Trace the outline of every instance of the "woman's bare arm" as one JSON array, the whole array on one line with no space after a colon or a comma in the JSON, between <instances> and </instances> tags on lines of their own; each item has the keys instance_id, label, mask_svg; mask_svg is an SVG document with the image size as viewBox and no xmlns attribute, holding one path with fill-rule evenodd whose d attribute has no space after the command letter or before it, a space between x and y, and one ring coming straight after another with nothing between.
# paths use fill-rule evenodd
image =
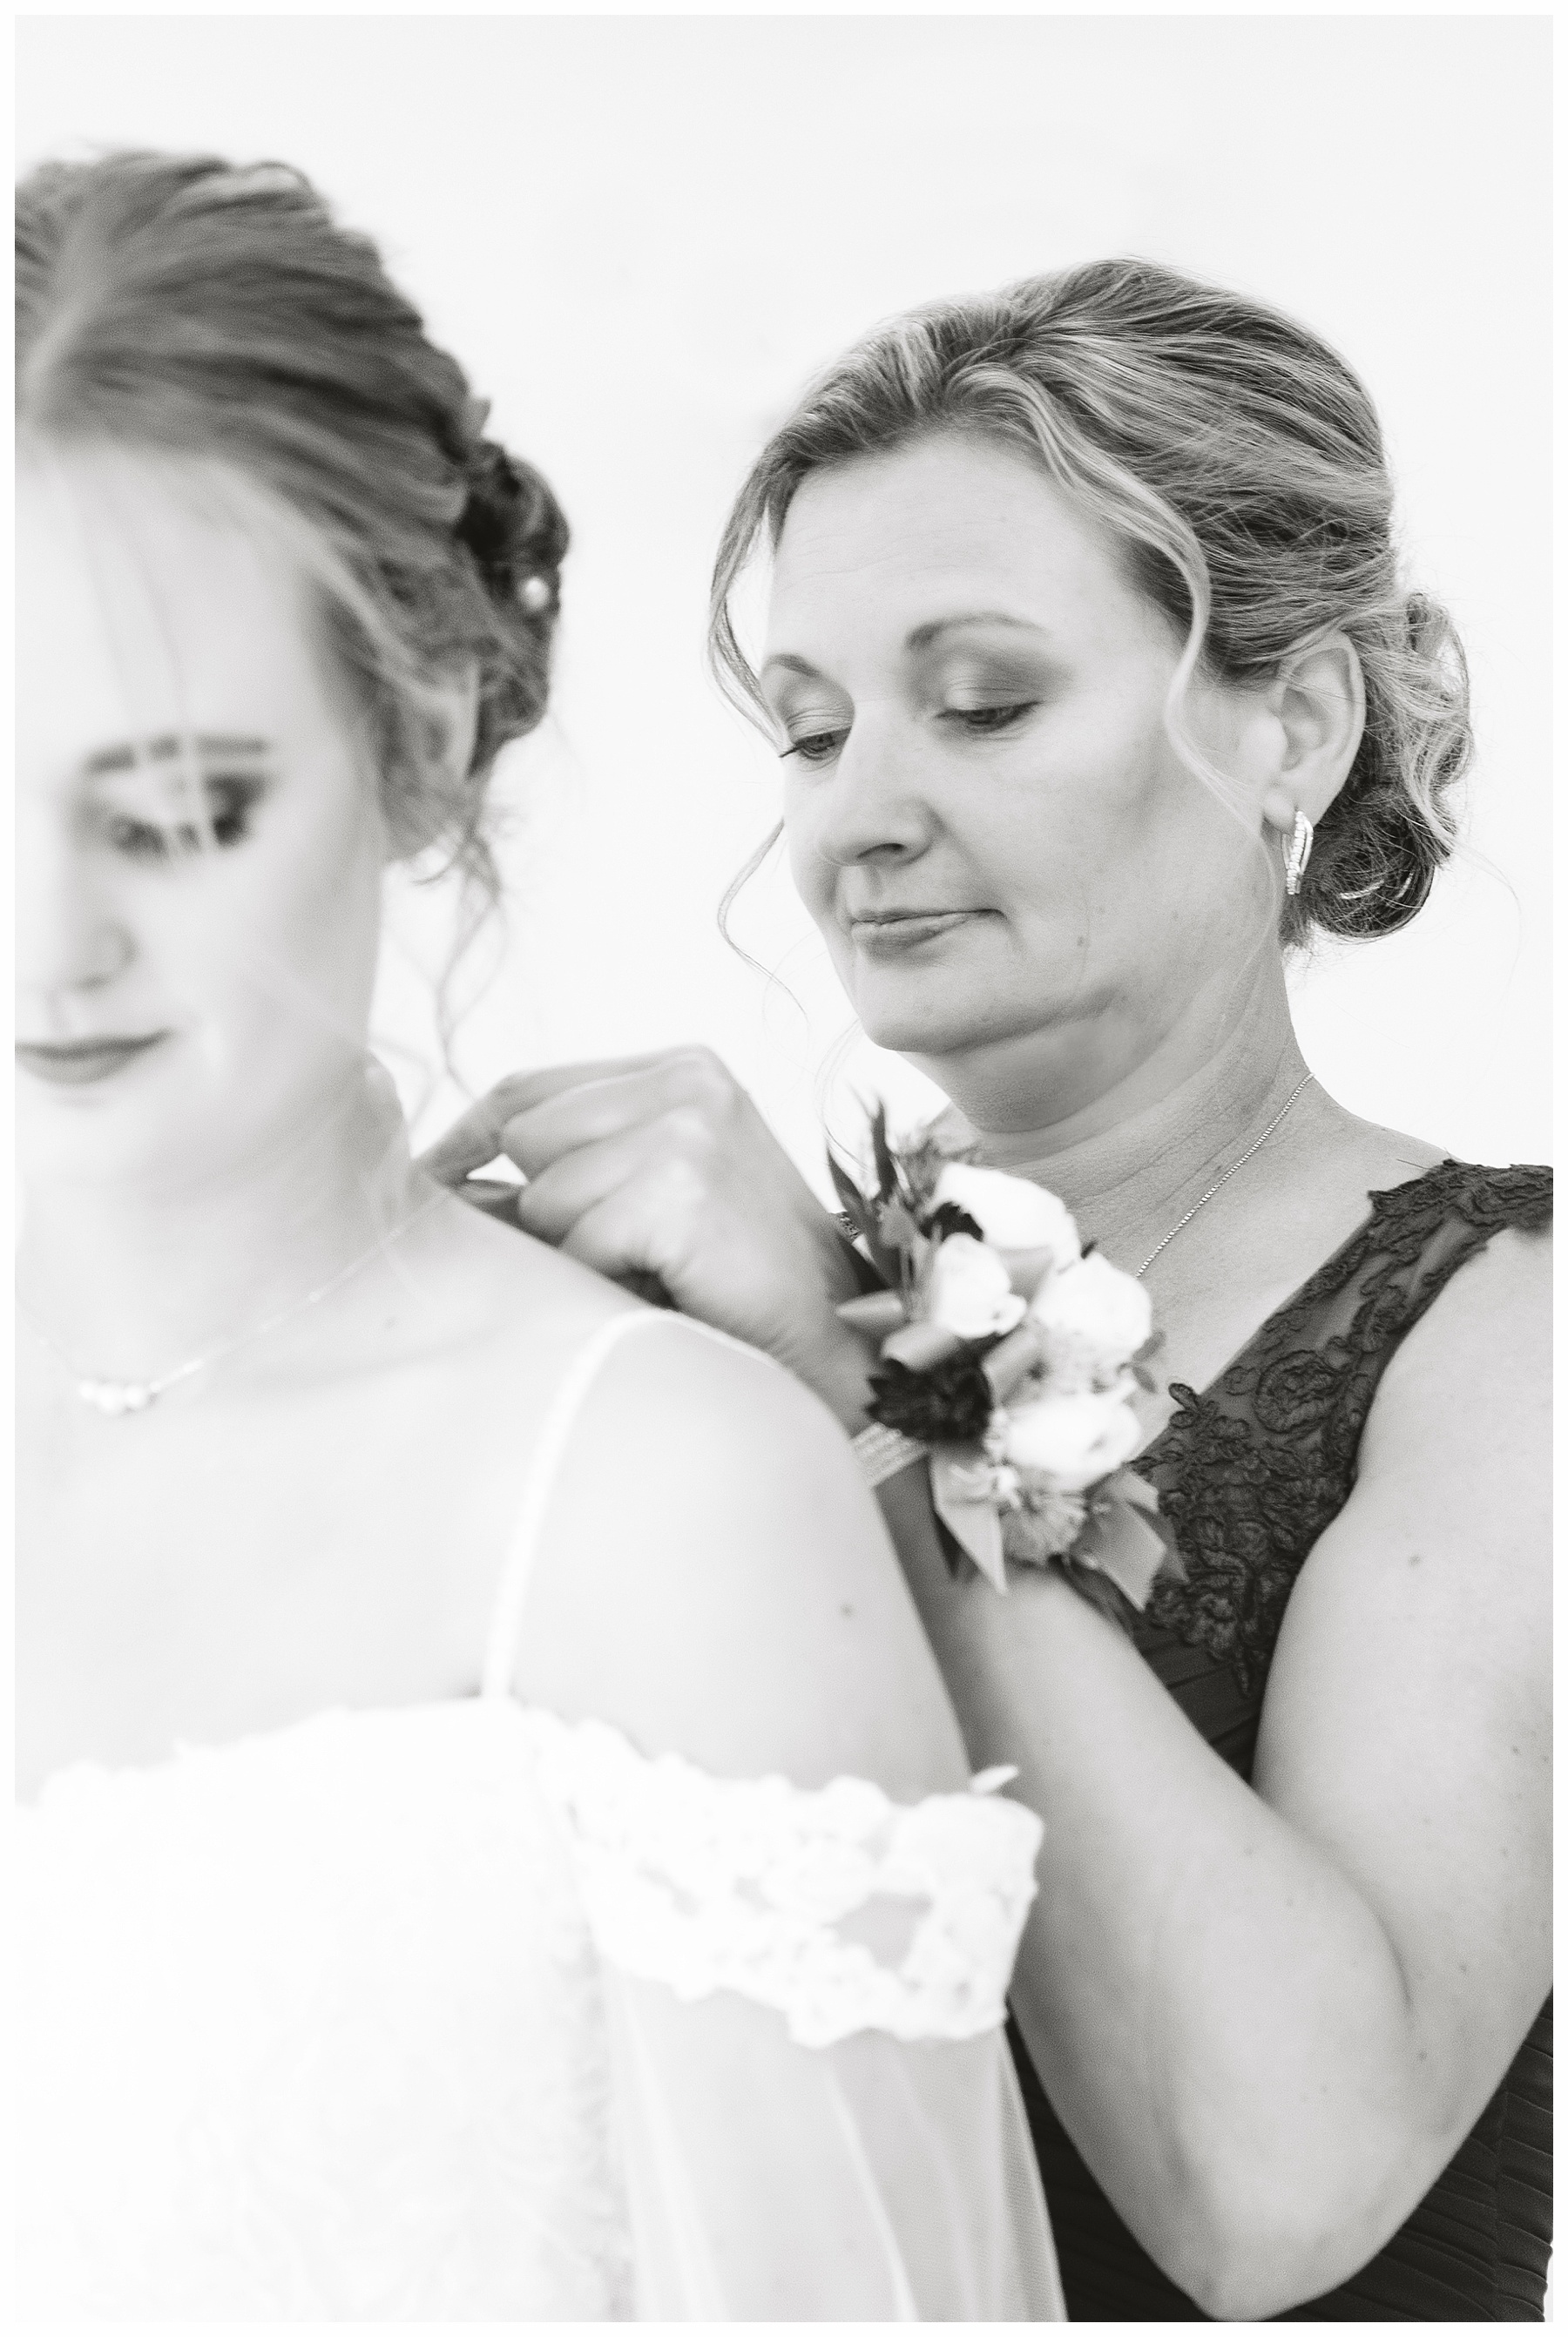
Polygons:
<instances>
[{"instance_id":1,"label":"woman's bare arm","mask_svg":"<svg viewBox=\"0 0 1568 2337\"><path fill-rule=\"evenodd\" d=\"M1054 2105L1112 2202L1163 2269L1216 2318L1266 2318L1333 2288L1374 2254L1429 2189L1501 2079L1548 1987L1548 1548L1546 1524L1547 1273L1543 1239L1508 1235L1462 1270L1390 1365L1367 1432L1357 1491L1304 1567L1274 1660L1251 1790L1210 1750L1130 1645L1054 1578L1016 1579L1008 1600L949 1580L909 1479L900 1481L898 1534L925 1618L967 1725L972 1758L1021 1762L1021 1790L1047 1823L1040 1892L1014 1985L1014 2005Z\"/></svg>"}]
</instances>

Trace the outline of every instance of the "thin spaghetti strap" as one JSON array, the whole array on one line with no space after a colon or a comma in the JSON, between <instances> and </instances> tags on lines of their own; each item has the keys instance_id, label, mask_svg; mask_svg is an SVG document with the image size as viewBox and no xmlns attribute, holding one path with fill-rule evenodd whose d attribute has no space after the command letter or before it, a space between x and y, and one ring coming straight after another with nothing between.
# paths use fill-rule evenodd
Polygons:
<instances>
[{"instance_id":1,"label":"thin spaghetti strap","mask_svg":"<svg viewBox=\"0 0 1568 2337\"><path fill-rule=\"evenodd\" d=\"M502 1570L488 1637L482 1676L481 1696L490 1698L510 1695L522 1618L535 1553L560 1463L576 1417L604 1360L624 1335L643 1325L670 1322L670 1315L656 1310L639 1309L612 1316L584 1342L571 1364L544 1419Z\"/></svg>"}]
</instances>

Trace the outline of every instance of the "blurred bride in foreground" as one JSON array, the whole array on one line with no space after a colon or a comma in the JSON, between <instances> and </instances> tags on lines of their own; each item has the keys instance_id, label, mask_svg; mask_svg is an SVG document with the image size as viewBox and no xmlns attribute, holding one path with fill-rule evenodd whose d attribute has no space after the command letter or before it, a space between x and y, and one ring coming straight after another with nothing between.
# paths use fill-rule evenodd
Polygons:
<instances>
[{"instance_id":1,"label":"blurred bride in foreground","mask_svg":"<svg viewBox=\"0 0 1568 2337\"><path fill-rule=\"evenodd\" d=\"M483 411L358 240L289 171L130 155L35 173L20 203L22 1129L19 1629L21 2304L30 2319L1059 2318L1052 2250L1000 2022L1040 1836L1035 1818L967 1770L956 1726L870 1496L826 1410L773 1365L482 1219L417 1173L365 1040L384 865L436 847L484 882L484 790L495 752L542 714L565 526L544 481L482 435Z\"/></svg>"}]
</instances>

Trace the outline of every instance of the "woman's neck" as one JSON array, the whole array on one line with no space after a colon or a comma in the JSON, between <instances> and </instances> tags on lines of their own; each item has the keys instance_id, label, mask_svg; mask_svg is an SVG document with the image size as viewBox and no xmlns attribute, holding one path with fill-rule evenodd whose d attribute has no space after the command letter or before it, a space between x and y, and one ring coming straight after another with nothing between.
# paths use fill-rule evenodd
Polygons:
<instances>
[{"instance_id":1,"label":"woman's neck","mask_svg":"<svg viewBox=\"0 0 1568 2337\"><path fill-rule=\"evenodd\" d=\"M425 1189L409 1160L403 1120L383 1077L371 1072L308 1114L266 1154L231 1170L175 1185L51 1183L24 1192L17 1284L25 1317L87 1375L143 1379L160 1374L299 1302L406 1221Z\"/></svg>"},{"instance_id":2,"label":"woman's neck","mask_svg":"<svg viewBox=\"0 0 1568 2337\"><path fill-rule=\"evenodd\" d=\"M1263 968L1226 1029L1173 1029L1120 1081L1065 1117L1053 1118L1044 1096L1033 1112L1016 1095L1004 1111L986 1109L995 1100L980 1097L960 1118L973 1129L985 1164L1048 1185L1070 1208L1084 1232L1119 1259L1145 1253L1226 1167L1268 1126L1306 1075L1277 961Z\"/></svg>"}]
</instances>

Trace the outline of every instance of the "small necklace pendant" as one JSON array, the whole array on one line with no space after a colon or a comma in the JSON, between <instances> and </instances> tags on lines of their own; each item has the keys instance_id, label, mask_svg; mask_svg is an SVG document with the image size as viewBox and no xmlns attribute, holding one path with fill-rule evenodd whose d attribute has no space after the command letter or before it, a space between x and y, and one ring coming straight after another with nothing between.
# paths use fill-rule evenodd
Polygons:
<instances>
[{"instance_id":1,"label":"small necklace pendant","mask_svg":"<svg viewBox=\"0 0 1568 2337\"><path fill-rule=\"evenodd\" d=\"M147 1410L156 1399L157 1389L148 1384L85 1379L75 1384L79 1399L105 1416L117 1417Z\"/></svg>"}]
</instances>

